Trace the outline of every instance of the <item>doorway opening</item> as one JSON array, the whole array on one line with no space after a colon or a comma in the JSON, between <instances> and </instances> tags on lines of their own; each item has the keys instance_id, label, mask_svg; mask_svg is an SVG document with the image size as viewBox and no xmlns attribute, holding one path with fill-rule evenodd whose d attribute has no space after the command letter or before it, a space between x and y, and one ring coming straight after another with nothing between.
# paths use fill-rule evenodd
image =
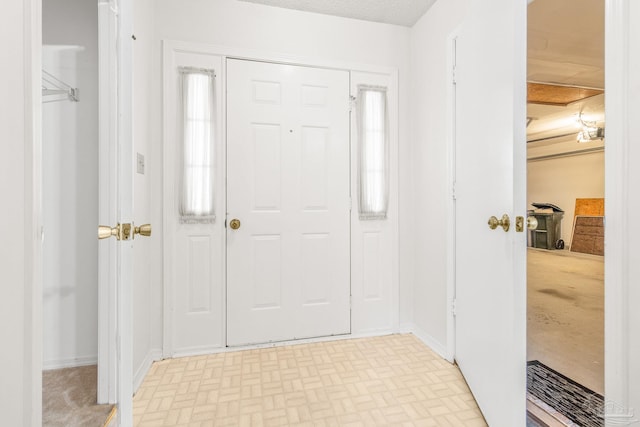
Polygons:
<instances>
[{"instance_id":1,"label":"doorway opening","mask_svg":"<svg viewBox=\"0 0 640 427\"><path fill-rule=\"evenodd\" d=\"M604 198L604 0L554 2L549 0L535 0L528 5L528 35L527 174L527 199L529 214L537 219L539 227L528 235L527 280L527 404L531 425L568 425L573 422L582 425L603 425L604 365Z\"/></svg>"},{"instance_id":2,"label":"doorway opening","mask_svg":"<svg viewBox=\"0 0 640 427\"><path fill-rule=\"evenodd\" d=\"M98 3L79 0L56 0L42 3L42 80L43 226L44 230L43 261L43 425L103 425L113 409L113 405L97 405L98 375L98 242L96 235L98 214Z\"/></svg>"}]
</instances>

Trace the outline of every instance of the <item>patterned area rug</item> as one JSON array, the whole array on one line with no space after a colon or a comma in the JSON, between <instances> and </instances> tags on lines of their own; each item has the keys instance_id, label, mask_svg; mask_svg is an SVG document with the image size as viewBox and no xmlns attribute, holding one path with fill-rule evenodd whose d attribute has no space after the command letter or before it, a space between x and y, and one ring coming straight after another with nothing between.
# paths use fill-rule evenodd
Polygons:
<instances>
[{"instance_id":1,"label":"patterned area rug","mask_svg":"<svg viewBox=\"0 0 640 427\"><path fill-rule=\"evenodd\" d=\"M566 417L577 425L585 427L604 427L604 401L603 396L579 384L538 361L534 360L527 363L527 389L528 393L540 400Z\"/></svg>"}]
</instances>

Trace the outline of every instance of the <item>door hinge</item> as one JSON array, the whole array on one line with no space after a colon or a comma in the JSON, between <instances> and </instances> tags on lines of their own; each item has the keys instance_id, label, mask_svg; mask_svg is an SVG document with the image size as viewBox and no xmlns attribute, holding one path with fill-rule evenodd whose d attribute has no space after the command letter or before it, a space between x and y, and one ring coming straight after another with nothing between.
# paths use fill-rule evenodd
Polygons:
<instances>
[{"instance_id":1,"label":"door hinge","mask_svg":"<svg viewBox=\"0 0 640 427\"><path fill-rule=\"evenodd\" d=\"M455 298L452 302L452 312L453 316L456 316L457 314L457 301Z\"/></svg>"},{"instance_id":2,"label":"door hinge","mask_svg":"<svg viewBox=\"0 0 640 427\"><path fill-rule=\"evenodd\" d=\"M453 38L452 51L453 58L452 71L452 82L454 86L457 82L456 74L457 68L457 38L455 38L454 40Z\"/></svg>"},{"instance_id":3,"label":"door hinge","mask_svg":"<svg viewBox=\"0 0 640 427\"><path fill-rule=\"evenodd\" d=\"M227 220L225 217L224 226L225 230L227 227Z\"/></svg>"},{"instance_id":4,"label":"door hinge","mask_svg":"<svg viewBox=\"0 0 640 427\"><path fill-rule=\"evenodd\" d=\"M356 97L352 95L350 95L349 98L349 110L351 113L354 109L356 104Z\"/></svg>"},{"instance_id":5,"label":"door hinge","mask_svg":"<svg viewBox=\"0 0 640 427\"><path fill-rule=\"evenodd\" d=\"M353 305L353 297L354 296L350 295L349 300L349 308L352 309Z\"/></svg>"},{"instance_id":6,"label":"door hinge","mask_svg":"<svg viewBox=\"0 0 640 427\"><path fill-rule=\"evenodd\" d=\"M457 200L457 186L455 182L452 185L452 198L453 200Z\"/></svg>"}]
</instances>

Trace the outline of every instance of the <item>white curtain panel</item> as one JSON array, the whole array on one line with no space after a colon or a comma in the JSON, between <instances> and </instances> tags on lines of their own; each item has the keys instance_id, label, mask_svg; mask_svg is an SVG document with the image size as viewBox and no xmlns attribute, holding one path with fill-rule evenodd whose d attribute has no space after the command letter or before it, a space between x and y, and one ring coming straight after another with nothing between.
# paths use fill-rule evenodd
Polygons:
<instances>
[{"instance_id":1,"label":"white curtain panel","mask_svg":"<svg viewBox=\"0 0 640 427\"><path fill-rule=\"evenodd\" d=\"M387 102L387 91L385 87L367 86L359 86L357 100L358 140L359 159L358 166L359 194L359 211L360 219L369 220L383 219L387 218L389 188L389 142Z\"/></svg>"},{"instance_id":2,"label":"white curtain panel","mask_svg":"<svg viewBox=\"0 0 640 427\"><path fill-rule=\"evenodd\" d=\"M192 223L213 222L215 218L214 207L214 113L215 109L214 100L214 74L212 70L204 70L188 68L181 68L182 86L182 110L183 116L180 173L180 183L179 210L181 222Z\"/></svg>"}]
</instances>

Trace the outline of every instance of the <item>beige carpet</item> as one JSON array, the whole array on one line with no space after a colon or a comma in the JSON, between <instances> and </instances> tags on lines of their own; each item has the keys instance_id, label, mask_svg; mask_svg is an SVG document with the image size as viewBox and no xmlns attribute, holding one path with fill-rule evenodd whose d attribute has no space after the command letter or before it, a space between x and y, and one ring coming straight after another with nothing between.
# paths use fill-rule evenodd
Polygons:
<instances>
[{"instance_id":1,"label":"beige carpet","mask_svg":"<svg viewBox=\"0 0 640 427\"><path fill-rule=\"evenodd\" d=\"M134 398L134 426L140 426L419 426L460 427L487 426L459 370L431 351L413 335L391 335L382 337L344 340L223 353L166 360L154 364Z\"/></svg>"},{"instance_id":2,"label":"beige carpet","mask_svg":"<svg viewBox=\"0 0 640 427\"><path fill-rule=\"evenodd\" d=\"M43 371L43 426L58 427L102 427L107 420L114 405L97 405L97 366L89 366Z\"/></svg>"},{"instance_id":3,"label":"beige carpet","mask_svg":"<svg viewBox=\"0 0 640 427\"><path fill-rule=\"evenodd\" d=\"M594 391L603 394L604 390L604 259L599 256L573 253L566 250L549 251L534 249L528 249L528 321L527 352L528 360L537 360Z\"/></svg>"}]
</instances>

